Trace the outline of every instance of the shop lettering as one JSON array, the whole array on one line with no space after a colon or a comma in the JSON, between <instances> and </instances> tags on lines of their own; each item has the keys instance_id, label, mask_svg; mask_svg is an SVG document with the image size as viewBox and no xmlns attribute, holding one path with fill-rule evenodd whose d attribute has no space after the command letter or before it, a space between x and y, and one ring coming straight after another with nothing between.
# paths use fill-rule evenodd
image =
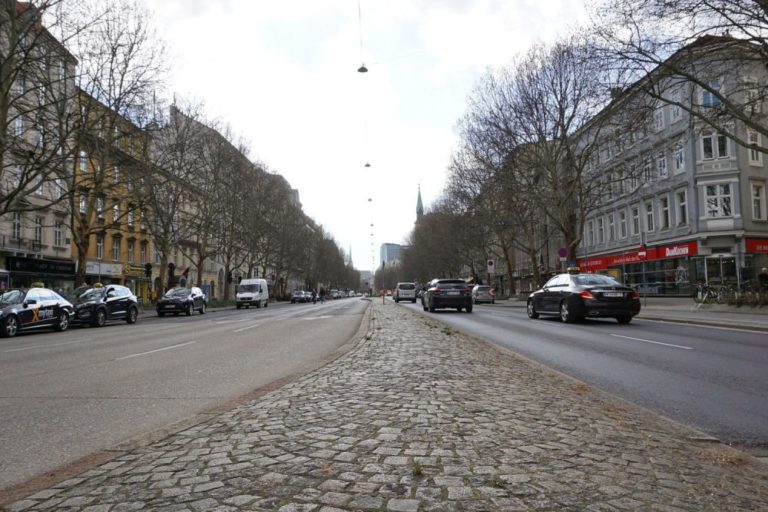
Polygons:
<instances>
[{"instance_id":1,"label":"shop lettering","mask_svg":"<svg viewBox=\"0 0 768 512\"><path fill-rule=\"evenodd\" d=\"M689 253L689 246L675 246L673 247L669 247L665 248L665 257L670 258L668 257L672 257L687 256Z\"/></svg>"}]
</instances>

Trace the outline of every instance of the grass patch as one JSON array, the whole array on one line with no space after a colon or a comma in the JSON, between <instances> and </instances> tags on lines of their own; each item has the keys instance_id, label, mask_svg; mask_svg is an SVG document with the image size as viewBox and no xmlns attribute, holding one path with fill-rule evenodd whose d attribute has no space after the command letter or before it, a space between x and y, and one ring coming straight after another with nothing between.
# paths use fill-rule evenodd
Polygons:
<instances>
[{"instance_id":1,"label":"grass patch","mask_svg":"<svg viewBox=\"0 0 768 512\"><path fill-rule=\"evenodd\" d=\"M751 458L746 454L735 450L720 446L715 446L704 450L700 453L703 459L711 463L723 466L745 466L749 464Z\"/></svg>"},{"instance_id":2,"label":"grass patch","mask_svg":"<svg viewBox=\"0 0 768 512\"><path fill-rule=\"evenodd\" d=\"M489 479L489 483L492 487L499 488L504 487L505 483L503 479L498 475L494 475L494 476L490 481Z\"/></svg>"},{"instance_id":3,"label":"grass patch","mask_svg":"<svg viewBox=\"0 0 768 512\"><path fill-rule=\"evenodd\" d=\"M424 472L422 464L417 461L413 461L411 465L412 476L413 475L418 477L423 476Z\"/></svg>"}]
</instances>

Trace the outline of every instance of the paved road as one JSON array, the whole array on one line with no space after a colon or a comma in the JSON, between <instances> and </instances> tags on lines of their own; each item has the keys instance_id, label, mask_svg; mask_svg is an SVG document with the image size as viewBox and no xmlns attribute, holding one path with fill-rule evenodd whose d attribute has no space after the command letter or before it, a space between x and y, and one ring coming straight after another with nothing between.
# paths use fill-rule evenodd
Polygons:
<instances>
[{"instance_id":1,"label":"paved road","mask_svg":"<svg viewBox=\"0 0 768 512\"><path fill-rule=\"evenodd\" d=\"M564 324L555 318L528 319L523 308L506 308L479 304L471 315L443 309L428 315L468 332L485 338L603 389L702 430L724 441L750 447L754 453L763 453L768 447L768 338L765 332L659 322L636 318L631 325L619 325L613 319L589 320L579 324ZM409 308L422 310L420 304L406 304Z\"/></svg>"},{"instance_id":2,"label":"paved road","mask_svg":"<svg viewBox=\"0 0 768 512\"><path fill-rule=\"evenodd\" d=\"M119 443L210 409L283 377L307 370L348 340L358 328L367 302L349 299L314 305L274 304L265 309L227 310L201 315L159 318L150 312L141 317L136 325L115 324L99 329L88 327L73 328L63 333L50 332L20 335L15 338L0 340L0 489L94 452L111 448Z\"/></svg>"}]
</instances>

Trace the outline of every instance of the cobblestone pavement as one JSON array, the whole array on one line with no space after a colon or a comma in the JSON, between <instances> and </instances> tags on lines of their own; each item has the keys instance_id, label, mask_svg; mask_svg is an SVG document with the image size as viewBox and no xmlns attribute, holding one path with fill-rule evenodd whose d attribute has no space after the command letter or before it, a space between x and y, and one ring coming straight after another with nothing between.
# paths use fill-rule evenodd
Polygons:
<instances>
[{"instance_id":1,"label":"cobblestone pavement","mask_svg":"<svg viewBox=\"0 0 768 512\"><path fill-rule=\"evenodd\" d=\"M179 511L279 510L283 512L352 510L375 511L588 510L729 511L768 510L768 468L748 456L723 446L696 440L698 433L604 394L543 367L460 334L434 320L399 306L374 302L369 335L339 359L279 389L216 418L120 456L85 473L9 505L9 511L36 510L115 512L138 510Z\"/></svg>"}]
</instances>

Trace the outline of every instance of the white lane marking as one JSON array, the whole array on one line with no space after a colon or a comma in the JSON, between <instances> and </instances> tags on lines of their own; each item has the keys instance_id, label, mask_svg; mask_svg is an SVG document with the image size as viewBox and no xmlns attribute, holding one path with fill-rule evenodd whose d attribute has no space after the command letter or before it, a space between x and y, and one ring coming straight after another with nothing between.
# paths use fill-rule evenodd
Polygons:
<instances>
[{"instance_id":1,"label":"white lane marking","mask_svg":"<svg viewBox=\"0 0 768 512\"><path fill-rule=\"evenodd\" d=\"M241 318L243 319L232 320L228 320L216 321L213 323L218 324L226 324L243 322L248 320L247 318Z\"/></svg>"},{"instance_id":2,"label":"white lane marking","mask_svg":"<svg viewBox=\"0 0 768 512\"><path fill-rule=\"evenodd\" d=\"M137 357L141 356L155 353L172 349L178 348L192 344L196 343L196 340L187 342L158 349L154 350L130 355L114 359L114 361L118 361Z\"/></svg>"},{"instance_id":3,"label":"white lane marking","mask_svg":"<svg viewBox=\"0 0 768 512\"><path fill-rule=\"evenodd\" d=\"M735 325L731 327L725 327L706 324L688 322L684 319L677 319L671 318L668 320L662 320L637 317L636 318L645 322L668 323L672 323L694 327L701 327L707 329L734 331L759 334L765 334L766 331L752 330Z\"/></svg>"},{"instance_id":4,"label":"white lane marking","mask_svg":"<svg viewBox=\"0 0 768 512\"><path fill-rule=\"evenodd\" d=\"M650 343L655 344L676 348L688 350L693 350L693 347L684 346L666 343L650 340L633 337L626 336L615 334L611 334L611 336L622 338Z\"/></svg>"},{"instance_id":5,"label":"white lane marking","mask_svg":"<svg viewBox=\"0 0 768 512\"><path fill-rule=\"evenodd\" d=\"M258 323L249 326L234 330L233 332L237 333L262 325L262 323Z\"/></svg>"},{"instance_id":6,"label":"white lane marking","mask_svg":"<svg viewBox=\"0 0 768 512\"><path fill-rule=\"evenodd\" d=\"M43 345L37 345L20 348L10 349L2 351L6 353L9 352L15 352L20 351L31 350L39 348L44 348L56 346L71 345L69 344L85 343L91 340L77 340L77 341L54 343Z\"/></svg>"},{"instance_id":7,"label":"white lane marking","mask_svg":"<svg viewBox=\"0 0 768 512\"><path fill-rule=\"evenodd\" d=\"M322 319L333 318L333 316L331 315L325 315L321 316L317 316L303 317L297 319L299 320L317 320Z\"/></svg>"}]
</instances>

